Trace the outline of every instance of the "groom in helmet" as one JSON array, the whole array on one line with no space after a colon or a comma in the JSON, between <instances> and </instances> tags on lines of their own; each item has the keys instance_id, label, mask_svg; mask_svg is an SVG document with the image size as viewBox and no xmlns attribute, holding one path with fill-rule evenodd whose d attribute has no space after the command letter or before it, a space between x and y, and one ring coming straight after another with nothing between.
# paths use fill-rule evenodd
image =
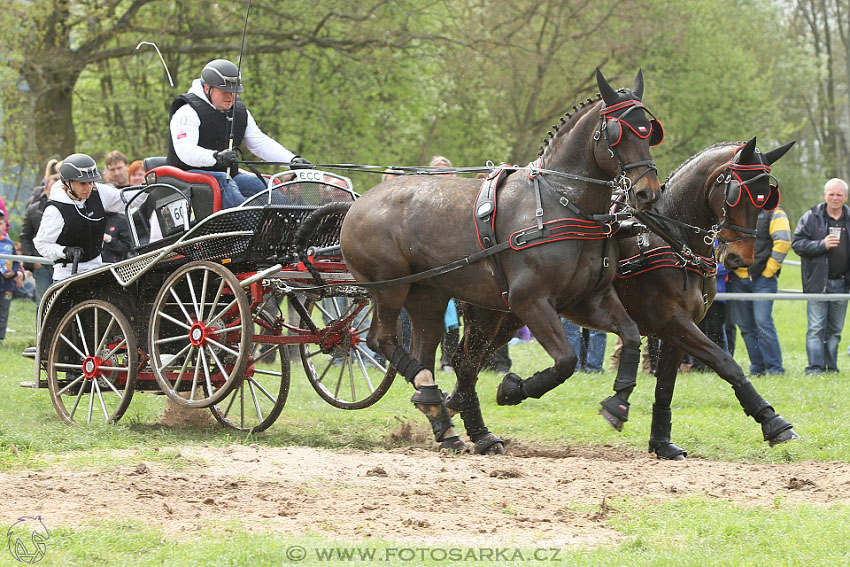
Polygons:
<instances>
[{"instance_id":1,"label":"groom in helmet","mask_svg":"<svg viewBox=\"0 0 850 567\"><path fill-rule=\"evenodd\" d=\"M59 169L60 179L52 185L38 232L33 241L36 250L44 257L54 261L53 280L58 281L71 276L72 264L76 254L79 262L78 272L92 270L102 265L101 252L107 212L124 213L121 191L109 185L95 182L102 179L95 160L87 154L77 153L66 157Z\"/></svg>"},{"instance_id":2,"label":"groom in helmet","mask_svg":"<svg viewBox=\"0 0 850 567\"><path fill-rule=\"evenodd\" d=\"M243 89L240 73L236 65L228 60L218 59L210 62L204 67L200 78L194 80L188 92L176 98L171 107L169 150L167 164L186 170L196 170L211 174L216 177L222 190L222 204L225 208L237 206L247 198L267 188L255 174L238 173L236 149L244 142L249 151L266 161L291 163L291 167L305 167L311 165L309 161L296 155L262 132L238 95Z\"/></svg>"}]
</instances>

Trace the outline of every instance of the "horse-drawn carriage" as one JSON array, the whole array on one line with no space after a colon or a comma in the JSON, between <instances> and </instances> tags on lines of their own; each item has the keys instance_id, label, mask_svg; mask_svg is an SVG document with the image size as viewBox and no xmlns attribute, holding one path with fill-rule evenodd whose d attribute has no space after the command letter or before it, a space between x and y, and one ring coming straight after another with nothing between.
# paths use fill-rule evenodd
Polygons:
<instances>
[{"instance_id":1,"label":"horse-drawn carriage","mask_svg":"<svg viewBox=\"0 0 850 567\"><path fill-rule=\"evenodd\" d=\"M685 452L670 441L670 404L679 359L687 351L713 368L733 389L744 411L761 425L765 440L772 445L798 437L791 427L758 392L734 360L713 344L696 326L714 295L712 242L719 242L718 259L734 269L752 263L758 211L779 204L769 167L791 147L791 143L761 155L752 141L714 146L686 161L668 180L665 199L649 149L663 140L663 127L642 105L643 77L639 71L632 88L615 91L597 69L598 97L576 106L553 127L537 159L527 166L493 169L485 182L444 175L424 181L401 177L380 184L359 200L344 177L315 170L287 171L270 177L267 189L235 209L223 210L215 178L151 163L142 191L128 199L126 211L140 255L63 281L48 290L39 309L36 384L45 370L54 406L65 421L121 418L135 390L160 390L182 407L210 408L218 421L243 431L261 431L275 421L287 399L289 381L288 346L297 346L308 378L320 396L338 408L363 408L380 399L398 371L416 389L411 402L426 415L440 448L461 452L469 448L455 431L451 416L458 412L477 453L504 453L504 443L485 426L475 384L486 360L525 323L554 362L526 379L508 372L495 395L500 406L542 396L572 376L577 359L564 335L559 316L620 335L624 343L612 395L602 401L600 413L618 431L628 419L630 396L636 385L641 333L664 336L649 447L661 458L684 458ZM464 338L452 361L458 380L452 393L444 395L434 380L435 351L442 332L444 307L452 297L464 302ZM622 191L633 213L668 245L649 248L649 238L611 246L617 216L609 213L613 189ZM410 353L398 342L398 315L406 307L414 329ZM637 270L629 283L613 284L622 252ZM645 260L662 250L670 265L646 265ZM277 350L281 368L267 365Z\"/></svg>"},{"instance_id":2,"label":"horse-drawn carriage","mask_svg":"<svg viewBox=\"0 0 850 567\"><path fill-rule=\"evenodd\" d=\"M183 407L209 408L219 422L242 431L261 431L276 421L287 399L290 379L290 354L298 353L310 382L322 398L339 408L360 408L373 404L391 385L395 371L365 346L371 307L369 293L357 286L340 257L339 232L346 205L358 197L346 177L313 169L285 171L267 178L267 189L236 208L221 209L220 187L213 176L179 170L154 159L146 160L146 184L124 191L126 209L137 256L62 280L48 290L39 306L34 387L47 387L56 410L65 422L117 421L124 414L135 391L157 391ZM309 219L322 207L333 209L315 222ZM323 289L320 284L345 284Z\"/></svg>"}]
</instances>

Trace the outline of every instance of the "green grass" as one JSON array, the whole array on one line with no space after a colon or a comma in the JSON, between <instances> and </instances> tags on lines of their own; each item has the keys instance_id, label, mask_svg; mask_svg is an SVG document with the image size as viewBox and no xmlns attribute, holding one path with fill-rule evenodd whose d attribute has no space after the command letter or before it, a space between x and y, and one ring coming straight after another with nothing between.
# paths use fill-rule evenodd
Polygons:
<instances>
[{"instance_id":1,"label":"green grass","mask_svg":"<svg viewBox=\"0 0 850 567\"><path fill-rule=\"evenodd\" d=\"M32 379L32 362L21 358L19 350L34 343L34 305L15 301L6 342L0 350L0 471L43 469L60 459L63 467L106 470L127 461L115 448L146 461L159 461L176 470L193 465L179 455L179 446L257 443L266 446L304 445L335 449L384 450L409 443L388 438L402 419L424 434L428 424L409 402L411 388L399 379L384 398L369 409L348 412L330 407L313 392L298 364L293 364L292 392L281 418L267 432L252 437L219 427L167 427L157 423L164 406L163 396L137 394L124 418L116 425L67 427L56 416L46 390L21 389L17 382ZM635 497L614 502L605 526L622 535L621 543L558 550L558 562L569 565L760 565L766 562L784 565L837 565L850 563L850 510L845 501L829 506L790 504L778 499L769 509L695 497L658 504ZM805 376L805 303L776 301L774 312L788 373L784 376L753 379L757 388L781 414L794 423L801 440L770 449L762 440L760 427L743 413L728 385L712 373L680 374L674 399L673 441L688 449L690 456L741 462L850 461L850 434L843 406L850 393L847 375ZM318 558L314 549L337 547L384 550L411 547L435 551L439 548L374 539L343 541L309 533L301 537L281 536L259 525L221 523L181 536L133 522L98 522L76 526L51 526L50 550L41 565L303 565L334 564ZM632 400L631 416L622 433L615 432L596 414L599 401L610 394L614 373L594 374L579 373L547 396L512 407L498 407L494 398L499 376L485 371L479 385L485 419L494 432L507 439L551 445L611 445L646 450L655 377L641 373ZM513 371L525 377L550 365L550 359L536 343L512 346ZM781 289L799 289L799 268L787 266L780 279ZM455 562L425 557L426 561L382 561L386 564L447 565ZM294 546L303 546L309 554L302 562L288 562L286 553ZM747 369L746 351L739 336L736 360ZM850 368L846 337L840 348L842 369ZM455 377L440 373L436 378L445 390L451 389ZM14 560L0 549L0 566ZM544 563L532 561L499 561L503 565ZM522 552L533 553L534 547L520 546Z\"/></svg>"}]
</instances>

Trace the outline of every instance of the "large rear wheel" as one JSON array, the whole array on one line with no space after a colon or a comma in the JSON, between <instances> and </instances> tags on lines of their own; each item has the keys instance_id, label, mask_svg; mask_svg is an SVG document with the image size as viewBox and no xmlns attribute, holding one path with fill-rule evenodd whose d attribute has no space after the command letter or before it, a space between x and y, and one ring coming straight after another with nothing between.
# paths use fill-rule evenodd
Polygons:
<instances>
[{"instance_id":1,"label":"large rear wheel","mask_svg":"<svg viewBox=\"0 0 850 567\"><path fill-rule=\"evenodd\" d=\"M195 261L181 267L165 280L155 299L148 330L148 342L151 368L161 389L173 401L182 407L203 408L220 402L237 387L242 379L250 357L250 339L252 327L249 301L236 276L222 265L206 261ZM188 397L179 396L179 392L189 392Z\"/></svg>"},{"instance_id":2,"label":"large rear wheel","mask_svg":"<svg viewBox=\"0 0 850 567\"><path fill-rule=\"evenodd\" d=\"M130 322L116 305L100 300L87 300L76 305L62 318L49 342L47 361L48 387L53 404L61 419L69 424L81 423L117 422L125 412L131 401L138 371L138 351L137 340Z\"/></svg>"}]
</instances>

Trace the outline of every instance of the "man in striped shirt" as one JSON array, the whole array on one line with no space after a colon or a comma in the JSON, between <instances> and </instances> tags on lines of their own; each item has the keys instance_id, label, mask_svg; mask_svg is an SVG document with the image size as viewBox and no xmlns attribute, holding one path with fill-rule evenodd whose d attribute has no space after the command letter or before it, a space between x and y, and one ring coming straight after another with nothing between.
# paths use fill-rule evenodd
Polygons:
<instances>
[{"instance_id":1,"label":"man in striped shirt","mask_svg":"<svg viewBox=\"0 0 850 567\"><path fill-rule=\"evenodd\" d=\"M749 268L740 268L731 273L729 279L728 291L736 293L776 293L778 289L778 278L782 264L791 245L790 223L784 211L780 206L771 211L762 210L759 214L756 229L757 233L754 254L754 262ZM731 312L735 323L740 329L750 360L750 375L784 374L785 370L783 363L781 349L772 315L773 301L740 301L736 300L731 302Z\"/></svg>"}]
</instances>

